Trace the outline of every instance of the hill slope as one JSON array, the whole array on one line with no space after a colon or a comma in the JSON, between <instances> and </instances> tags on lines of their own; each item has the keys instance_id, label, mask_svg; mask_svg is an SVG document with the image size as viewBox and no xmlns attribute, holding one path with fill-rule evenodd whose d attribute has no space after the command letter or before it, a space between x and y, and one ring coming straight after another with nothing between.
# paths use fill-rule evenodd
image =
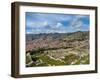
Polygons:
<instances>
[{"instance_id":1,"label":"hill slope","mask_svg":"<svg viewBox=\"0 0 100 80\"><path fill-rule=\"evenodd\" d=\"M86 32L77 31L79 32L69 33L56 33L42 34L27 34L26 37L26 51L37 50L35 49L44 48L54 48L69 47L74 47L81 44L82 45L86 44L87 45L88 44L89 36L89 32L88 31Z\"/></svg>"},{"instance_id":2,"label":"hill slope","mask_svg":"<svg viewBox=\"0 0 100 80\"><path fill-rule=\"evenodd\" d=\"M69 33L56 33L40 34L27 34L26 37L26 65L27 67L42 66L51 66L68 65L74 65L85 64L89 64L89 31L77 31L79 32Z\"/></svg>"}]
</instances>

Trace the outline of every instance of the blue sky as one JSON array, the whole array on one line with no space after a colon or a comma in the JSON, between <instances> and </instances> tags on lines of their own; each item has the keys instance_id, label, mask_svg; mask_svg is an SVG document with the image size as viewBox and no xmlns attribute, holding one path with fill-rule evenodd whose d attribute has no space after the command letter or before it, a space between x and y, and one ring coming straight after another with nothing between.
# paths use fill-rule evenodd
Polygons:
<instances>
[{"instance_id":1,"label":"blue sky","mask_svg":"<svg viewBox=\"0 0 100 80\"><path fill-rule=\"evenodd\" d=\"M25 23L26 29L26 33L29 34L33 34L48 33L66 33L80 31L87 31L89 30L89 26L90 22L89 15L85 15L71 14L61 14L51 13L53 14L49 13L38 13L30 12L26 12L25 16L26 24Z\"/></svg>"}]
</instances>

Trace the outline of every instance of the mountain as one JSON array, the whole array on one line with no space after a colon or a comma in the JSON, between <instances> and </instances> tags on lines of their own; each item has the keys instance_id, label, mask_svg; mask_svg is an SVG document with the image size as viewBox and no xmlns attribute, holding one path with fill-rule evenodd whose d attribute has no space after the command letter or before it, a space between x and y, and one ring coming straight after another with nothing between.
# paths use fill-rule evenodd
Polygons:
<instances>
[{"instance_id":1,"label":"mountain","mask_svg":"<svg viewBox=\"0 0 100 80\"><path fill-rule=\"evenodd\" d=\"M60 49L58 48L72 48L76 47L85 48L89 48L89 31L76 31L78 32L68 33L48 33L34 34L26 34L26 52L39 49L44 48L45 49L56 48Z\"/></svg>"},{"instance_id":2,"label":"mountain","mask_svg":"<svg viewBox=\"0 0 100 80\"><path fill-rule=\"evenodd\" d=\"M68 65L74 65L89 64L89 59L90 61L89 56L89 31L76 31L78 32L68 33L51 33L45 34L47 33L37 34L26 34L26 67L30 67L47 66L51 66Z\"/></svg>"}]
</instances>

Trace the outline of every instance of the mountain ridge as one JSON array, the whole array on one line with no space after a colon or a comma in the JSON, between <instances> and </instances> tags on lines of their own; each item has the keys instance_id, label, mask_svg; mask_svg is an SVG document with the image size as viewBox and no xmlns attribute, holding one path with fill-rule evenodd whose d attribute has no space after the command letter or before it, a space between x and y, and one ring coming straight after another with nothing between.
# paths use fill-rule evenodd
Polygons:
<instances>
[{"instance_id":1,"label":"mountain ridge","mask_svg":"<svg viewBox=\"0 0 100 80\"><path fill-rule=\"evenodd\" d=\"M74 47L83 45L87 47L89 43L89 31L76 31L78 32L70 33L55 33L41 34L30 34L26 35L26 51L37 50L35 49L46 48L44 49L49 48L54 48L65 47L63 48L67 47L65 48L70 47Z\"/></svg>"}]
</instances>

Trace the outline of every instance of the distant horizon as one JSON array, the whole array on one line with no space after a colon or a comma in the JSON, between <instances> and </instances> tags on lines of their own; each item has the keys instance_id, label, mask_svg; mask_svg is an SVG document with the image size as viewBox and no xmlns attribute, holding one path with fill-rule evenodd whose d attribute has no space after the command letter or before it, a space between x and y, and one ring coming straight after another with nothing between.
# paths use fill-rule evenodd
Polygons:
<instances>
[{"instance_id":1,"label":"distant horizon","mask_svg":"<svg viewBox=\"0 0 100 80\"><path fill-rule=\"evenodd\" d=\"M54 33L37 33L40 34L65 34L70 33L81 32L89 32L89 30L87 31L77 31L73 32L61 33L56 32ZM34 33L25 33L28 34L36 34Z\"/></svg>"},{"instance_id":2,"label":"distant horizon","mask_svg":"<svg viewBox=\"0 0 100 80\"><path fill-rule=\"evenodd\" d=\"M25 23L26 29L26 34L34 34L49 33L70 33L80 31L89 31L90 21L89 15L83 15L79 14L81 15L75 14L67 14L51 13L42 13L26 12L25 15L26 25Z\"/></svg>"}]
</instances>

